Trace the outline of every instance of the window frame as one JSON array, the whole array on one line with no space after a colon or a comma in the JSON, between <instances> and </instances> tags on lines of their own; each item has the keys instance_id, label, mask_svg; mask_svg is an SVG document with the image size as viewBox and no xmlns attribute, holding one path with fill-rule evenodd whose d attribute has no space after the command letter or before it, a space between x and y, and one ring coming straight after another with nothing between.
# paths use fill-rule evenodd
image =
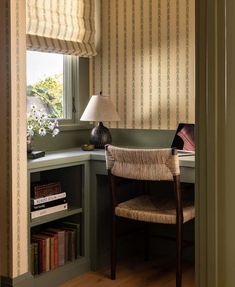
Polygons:
<instances>
[{"instance_id":1,"label":"window frame","mask_svg":"<svg viewBox=\"0 0 235 287\"><path fill-rule=\"evenodd\" d=\"M64 86L64 97L67 101L67 105L65 109L67 113L67 119L59 119L60 127L61 131L65 130L88 129L92 128L92 124L85 122L81 122L80 118L89 100L89 59L76 56L65 56L64 79L65 77ZM68 118L69 114L70 118Z\"/></svg>"}]
</instances>

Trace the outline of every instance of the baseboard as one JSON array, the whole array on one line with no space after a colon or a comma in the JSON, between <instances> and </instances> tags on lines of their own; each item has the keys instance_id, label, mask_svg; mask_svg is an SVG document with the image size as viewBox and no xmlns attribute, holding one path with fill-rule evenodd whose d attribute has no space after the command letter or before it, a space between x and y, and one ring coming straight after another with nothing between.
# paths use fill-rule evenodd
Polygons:
<instances>
[{"instance_id":1,"label":"baseboard","mask_svg":"<svg viewBox=\"0 0 235 287\"><path fill-rule=\"evenodd\" d=\"M71 280L71 279L84 273L90 271L90 261L86 258L68 263L62 266L48 272L46 272L36 276L32 276L30 273L26 273L13 279L6 277L1 277L0 281L1 283L0 287L43 287L45 286L56 287L65 282Z\"/></svg>"},{"instance_id":2,"label":"baseboard","mask_svg":"<svg viewBox=\"0 0 235 287\"><path fill-rule=\"evenodd\" d=\"M13 286L22 287L30 287L30 285L26 285L25 283L33 276L28 272L27 272L15 278L5 277L7 276L1 276L0 279L0 286L3 287L9 287Z\"/></svg>"}]
</instances>

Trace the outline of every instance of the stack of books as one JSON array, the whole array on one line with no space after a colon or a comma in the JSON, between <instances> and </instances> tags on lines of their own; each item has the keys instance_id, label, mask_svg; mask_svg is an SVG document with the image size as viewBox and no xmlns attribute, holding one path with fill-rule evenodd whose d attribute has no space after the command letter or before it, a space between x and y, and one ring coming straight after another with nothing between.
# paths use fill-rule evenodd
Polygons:
<instances>
[{"instance_id":1,"label":"stack of books","mask_svg":"<svg viewBox=\"0 0 235 287\"><path fill-rule=\"evenodd\" d=\"M57 225L47 228L39 233L32 235L31 242L31 271L33 275L35 275L52 270L67 263L76 260L80 255L80 224L72 222L66 221L61 223L59 226Z\"/></svg>"},{"instance_id":2,"label":"stack of books","mask_svg":"<svg viewBox=\"0 0 235 287\"><path fill-rule=\"evenodd\" d=\"M67 200L66 193L61 191L61 186L60 182L51 182L53 183L41 184L35 184L32 186L31 193L31 219L50 214L60 211L68 209L68 205Z\"/></svg>"}]
</instances>

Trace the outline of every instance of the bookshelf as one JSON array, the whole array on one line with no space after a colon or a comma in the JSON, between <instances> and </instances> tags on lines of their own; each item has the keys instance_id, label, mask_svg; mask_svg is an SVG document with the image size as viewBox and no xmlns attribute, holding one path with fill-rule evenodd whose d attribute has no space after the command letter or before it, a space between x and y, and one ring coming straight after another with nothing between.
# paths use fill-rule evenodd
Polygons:
<instances>
[{"instance_id":1,"label":"bookshelf","mask_svg":"<svg viewBox=\"0 0 235 287\"><path fill-rule=\"evenodd\" d=\"M73 277L90 270L89 233L90 228L89 221L89 165L88 161L74 161L65 163L52 161L41 162L40 164L36 161L30 161L28 168L28 214L29 230L28 234L29 248L28 247L29 260L28 264L31 281L35 286L44 286L50 282L51 286L55 286ZM33 201L33 190L35 185L39 186L48 183L60 183L61 187L61 192L66 194L66 209L60 211L54 212L55 208L51 200L52 210L51 214L41 215L32 219L31 213ZM60 229L60 233L64 233L63 246L59 249L54 246L54 241L57 240L56 235L51 235L51 229L56 229L56 234ZM62 264L54 261L59 257L63 259ZM59 250L57 255L54 254L54 250ZM43 247L42 241L48 244ZM47 269L43 268L46 263ZM60 254L62 249L64 254ZM68 226L69 222L73 225ZM78 230L75 227L79 226Z\"/></svg>"}]
</instances>

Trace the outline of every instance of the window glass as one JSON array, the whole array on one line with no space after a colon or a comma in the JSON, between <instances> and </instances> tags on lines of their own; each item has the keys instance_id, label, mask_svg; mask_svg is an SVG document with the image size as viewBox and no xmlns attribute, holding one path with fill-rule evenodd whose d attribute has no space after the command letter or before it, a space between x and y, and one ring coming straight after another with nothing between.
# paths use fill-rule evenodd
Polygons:
<instances>
[{"instance_id":1,"label":"window glass","mask_svg":"<svg viewBox=\"0 0 235 287\"><path fill-rule=\"evenodd\" d=\"M50 117L54 118L61 119L65 118L66 114L65 110L64 87L64 56L60 54L46 53L43 52L27 51L27 111L28 113L32 105L33 105L47 113Z\"/></svg>"}]
</instances>

